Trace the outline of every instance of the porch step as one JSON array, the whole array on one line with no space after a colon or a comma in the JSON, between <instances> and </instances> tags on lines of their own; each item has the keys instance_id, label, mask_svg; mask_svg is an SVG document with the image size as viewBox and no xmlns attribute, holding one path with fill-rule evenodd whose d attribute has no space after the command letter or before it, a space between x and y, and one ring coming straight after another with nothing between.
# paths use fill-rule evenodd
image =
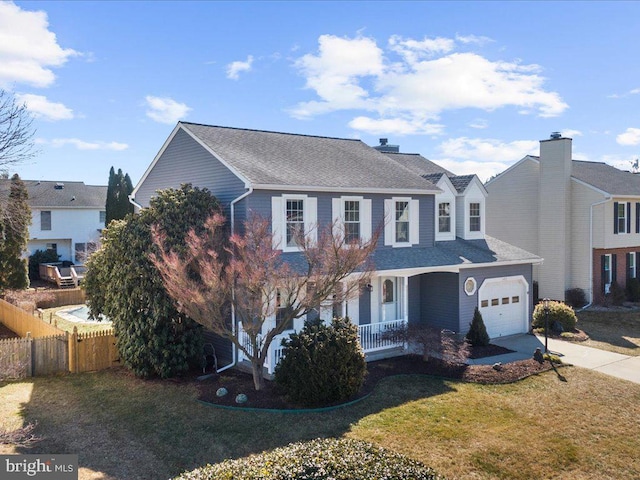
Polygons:
<instances>
[{"instance_id":1,"label":"porch step","mask_svg":"<svg viewBox=\"0 0 640 480\"><path fill-rule=\"evenodd\" d=\"M75 288L75 283L73 279L69 277L67 278L61 278L59 281L59 288Z\"/></svg>"}]
</instances>

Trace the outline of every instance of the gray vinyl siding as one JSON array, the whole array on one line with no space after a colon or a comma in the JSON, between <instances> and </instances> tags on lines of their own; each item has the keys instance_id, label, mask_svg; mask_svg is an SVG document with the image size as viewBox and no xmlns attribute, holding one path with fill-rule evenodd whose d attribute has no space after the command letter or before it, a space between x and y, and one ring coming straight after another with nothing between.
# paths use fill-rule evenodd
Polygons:
<instances>
[{"instance_id":1,"label":"gray vinyl siding","mask_svg":"<svg viewBox=\"0 0 640 480\"><path fill-rule=\"evenodd\" d=\"M466 333L473 318L474 310L478 305L478 292L483 283L487 279L523 275L529 286L528 299L529 297L529 319L533 310L533 300L532 267L530 263L524 265L515 265L492 267L474 268L461 270L458 277L459 307L459 325L453 330L462 333ZM477 283L477 289L474 295L468 296L464 291L464 283L469 277L473 277Z\"/></svg>"},{"instance_id":2,"label":"gray vinyl siding","mask_svg":"<svg viewBox=\"0 0 640 480\"><path fill-rule=\"evenodd\" d=\"M229 215L229 203L246 191L242 181L217 159L184 131L179 130L169 144L137 190L135 201L144 207L148 206L150 200L158 190L170 188L178 188L181 184L190 183L197 187L209 189L221 202Z\"/></svg>"},{"instance_id":3,"label":"gray vinyl siding","mask_svg":"<svg viewBox=\"0 0 640 480\"><path fill-rule=\"evenodd\" d=\"M420 291L420 324L427 325L441 329L448 329L458 333L459 330L459 304L458 300L459 292L459 288L458 275L454 273L436 272L421 275L415 278L419 279Z\"/></svg>"},{"instance_id":4,"label":"gray vinyl siding","mask_svg":"<svg viewBox=\"0 0 640 480\"><path fill-rule=\"evenodd\" d=\"M418 276L408 277L408 290L407 294L408 296L408 320L410 324L419 324L421 320L421 304L420 277Z\"/></svg>"},{"instance_id":5,"label":"gray vinyl siding","mask_svg":"<svg viewBox=\"0 0 640 480\"><path fill-rule=\"evenodd\" d=\"M286 194L303 194L317 198L317 219L320 226L329 224L333 221L332 206L332 199L347 195L343 192L307 192L254 190L247 198L246 210L267 218L271 218L271 197ZM433 246L435 242L434 224L435 220L435 195L410 195L415 199L419 199L420 205L419 236L420 242L419 246ZM398 195L373 194L369 195L353 194L372 200L372 232L379 228L384 229L384 200ZM383 231L378 244L378 249L394 247L384 245Z\"/></svg>"}]
</instances>

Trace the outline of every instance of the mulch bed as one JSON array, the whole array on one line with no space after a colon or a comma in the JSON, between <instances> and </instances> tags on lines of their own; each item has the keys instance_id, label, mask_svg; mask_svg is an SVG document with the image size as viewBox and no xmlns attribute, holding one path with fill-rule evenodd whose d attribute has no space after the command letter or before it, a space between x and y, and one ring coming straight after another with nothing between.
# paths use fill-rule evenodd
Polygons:
<instances>
[{"instance_id":1,"label":"mulch bed","mask_svg":"<svg viewBox=\"0 0 640 480\"><path fill-rule=\"evenodd\" d=\"M432 375L457 380L485 384L511 383L552 368L548 362L541 364L532 359L507 363L496 369L491 365L463 365L451 363L436 359L430 359L426 363L420 356L407 355L368 363L365 382L359 393L348 401L356 400L370 394L381 379L387 377L402 374L413 374ZM199 400L217 405L237 407L239 406L262 409L294 409L303 408L288 401L275 383L267 380L264 389L258 392L254 390L252 375L232 369L198 382ZM493 345L482 348L477 348L470 352L470 358L480 358L509 352L509 350ZM235 403L236 396L241 393L247 395L248 401L242 405ZM217 390L222 387L226 388L228 392L223 398L216 395Z\"/></svg>"}]
</instances>

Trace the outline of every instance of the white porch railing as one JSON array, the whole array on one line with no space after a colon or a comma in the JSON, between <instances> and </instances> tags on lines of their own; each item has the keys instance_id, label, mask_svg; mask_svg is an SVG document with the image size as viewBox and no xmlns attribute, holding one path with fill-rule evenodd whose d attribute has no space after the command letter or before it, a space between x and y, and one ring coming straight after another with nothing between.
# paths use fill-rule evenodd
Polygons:
<instances>
[{"instance_id":1,"label":"white porch railing","mask_svg":"<svg viewBox=\"0 0 640 480\"><path fill-rule=\"evenodd\" d=\"M404 347L404 342L401 335L395 337L388 334L395 330L400 329L406 325L406 319L391 320L393 321L382 322L358 326L359 334L359 340L365 354L383 350ZM283 348L281 344L282 339L288 338L288 333L275 336L270 346L264 366L269 374L274 374L276 366L283 357ZM248 334L244 331L241 325L239 327L239 337L241 343L251 354L252 350ZM239 361L246 360L250 360L239 350ZM263 337L259 335L258 339L260 344Z\"/></svg>"}]
</instances>

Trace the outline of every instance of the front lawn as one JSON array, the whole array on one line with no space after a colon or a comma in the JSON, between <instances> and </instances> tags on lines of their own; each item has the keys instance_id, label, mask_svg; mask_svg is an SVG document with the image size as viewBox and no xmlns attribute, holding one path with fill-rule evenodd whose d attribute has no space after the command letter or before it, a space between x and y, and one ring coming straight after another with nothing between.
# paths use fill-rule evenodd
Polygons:
<instances>
[{"instance_id":1,"label":"front lawn","mask_svg":"<svg viewBox=\"0 0 640 480\"><path fill-rule=\"evenodd\" d=\"M589 335L590 339L582 344L584 345L627 355L636 356L640 355L640 310L609 309L611 310L588 310L577 313L578 319L577 327Z\"/></svg>"},{"instance_id":2,"label":"front lawn","mask_svg":"<svg viewBox=\"0 0 640 480\"><path fill-rule=\"evenodd\" d=\"M122 369L57 377L34 378L0 387L0 418L10 427L37 420L36 433L44 438L29 453L79 453L82 479L164 479L203 465L236 458L319 437L346 437L369 441L423 462L449 478L502 479L554 478L640 478L640 444L636 441L640 425L640 386L587 370L569 367L560 370L567 382L560 381L553 371L510 385L485 386L426 376L403 376L384 379L371 397L355 405L325 413L287 414L223 410L198 402L196 386L178 381L141 381Z\"/></svg>"}]
</instances>

